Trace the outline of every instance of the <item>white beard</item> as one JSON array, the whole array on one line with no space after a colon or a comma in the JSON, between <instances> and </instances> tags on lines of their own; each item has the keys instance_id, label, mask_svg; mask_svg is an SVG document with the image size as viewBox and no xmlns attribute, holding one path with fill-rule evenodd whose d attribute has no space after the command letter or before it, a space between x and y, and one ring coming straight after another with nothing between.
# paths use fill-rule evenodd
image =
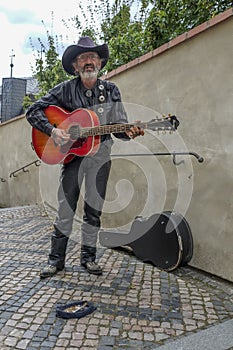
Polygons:
<instances>
[{"instance_id":1,"label":"white beard","mask_svg":"<svg viewBox=\"0 0 233 350\"><path fill-rule=\"evenodd\" d=\"M96 78L97 78L99 71L96 67L95 70L91 72L80 71L79 74L82 79L88 80L92 80Z\"/></svg>"}]
</instances>

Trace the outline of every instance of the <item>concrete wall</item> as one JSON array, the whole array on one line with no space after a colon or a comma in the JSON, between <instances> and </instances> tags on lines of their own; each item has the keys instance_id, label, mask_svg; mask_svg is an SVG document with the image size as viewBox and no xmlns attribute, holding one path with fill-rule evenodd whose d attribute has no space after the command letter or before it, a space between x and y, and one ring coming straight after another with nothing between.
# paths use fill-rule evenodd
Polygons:
<instances>
[{"instance_id":1,"label":"concrete wall","mask_svg":"<svg viewBox=\"0 0 233 350\"><path fill-rule=\"evenodd\" d=\"M22 170L15 174L15 176L10 176L11 173L38 159L33 151L31 147L31 129L24 116L23 116L12 119L0 125L0 194L1 192L0 201L0 207L8 207L34 204L41 202L40 192L38 186L39 173L37 165L32 165L26 168L27 172Z\"/></svg>"},{"instance_id":2,"label":"concrete wall","mask_svg":"<svg viewBox=\"0 0 233 350\"><path fill-rule=\"evenodd\" d=\"M233 24L232 11L227 13L207 29L202 26L182 36L150 54L108 75L108 79L116 82L120 88L130 120L139 120L148 121L162 113L173 113L179 117L181 124L177 133L157 134L148 130L145 136L129 142L115 141L113 149L113 162L102 222L104 227L113 228L128 229L135 215L147 216L162 210L176 210L185 216L189 223L194 237L194 255L190 265L224 278L233 281L233 255L232 251L233 241L232 229L233 225L233 201L232 197L233 175L233 149L230 113L232 109L233 86L232 81L233 75L232 46ZM0 176L7 182L0 182L1 197L0 206L11 206L33 204L37 202L44 201L56 208L56 188L58 184L59 166L29 166L29 172L19 172L16 178L9 178L9 173L38 158L30 147L30 138L31 128L23 116L13 122L0 125L0 149L1 165ZM180 164L174 165L171 156L118 156L120 154L175 152L194 152L204 157L204 162L200 164L194 156L179 155L176 159Z\"/></svg>"}]
</instances>

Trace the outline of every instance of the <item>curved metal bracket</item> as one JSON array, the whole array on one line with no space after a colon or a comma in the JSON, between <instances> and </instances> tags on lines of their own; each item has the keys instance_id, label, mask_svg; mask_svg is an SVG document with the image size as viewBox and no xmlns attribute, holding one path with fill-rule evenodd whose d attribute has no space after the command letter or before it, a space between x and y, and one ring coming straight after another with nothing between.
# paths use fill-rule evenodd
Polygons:
<instances>
[{"instance_id":1,"label":"curved metal bracket","mask_svg":"<svg viewBox=\"0 0 233 350\"><path fill-rule=\"evenodd\" d=\"M183 161L185 160L177 161L176 158L176 154L174 154L172 155L173 159L173 164L177 166L185 162Z\"/></svg>"}]
</instances>

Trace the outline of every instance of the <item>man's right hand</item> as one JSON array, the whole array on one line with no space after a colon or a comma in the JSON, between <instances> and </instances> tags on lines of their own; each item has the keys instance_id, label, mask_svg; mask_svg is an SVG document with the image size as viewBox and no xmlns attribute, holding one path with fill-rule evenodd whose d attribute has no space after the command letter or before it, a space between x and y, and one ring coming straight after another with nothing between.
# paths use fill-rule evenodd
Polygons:
<instances>
[{"instance_id":1,"label":"man's right hand","mask_svg":"<svg viewBox=\"0 0 233 350\"><path fill-rule=\"evenodd\" d=\"M51 136L55 142L56 143L59 145L62 145L68 142L69 140L70 142L70 134L67 134L65 130L57 128L53 128L51 134Z\"/></svg>"}]
</instances>

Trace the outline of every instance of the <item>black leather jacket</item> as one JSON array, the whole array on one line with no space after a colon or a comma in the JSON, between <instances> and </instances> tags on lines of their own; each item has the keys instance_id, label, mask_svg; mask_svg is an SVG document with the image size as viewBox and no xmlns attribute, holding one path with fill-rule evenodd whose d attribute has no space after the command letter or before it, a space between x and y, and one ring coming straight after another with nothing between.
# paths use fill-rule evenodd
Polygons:
<instances>
[{"instance_id":1,"label":"black leather jacket","mask_svg":"<svg viewBox=\"0 0 233 350\"><path fill-rule=\"evenodd\" d=\"M26 117L29 123L35 128L36 128L50 136L53 126L49 122L43 110L50 105L55 105L64 109L69 112L79 108L87 108L95 111L98 116L101 125L116 123L128 123L127 115L121 100L121 95L117 86L111 82L98 79L95 87L91 90L86 89L83 85L80 78L76 76L76 78L64 82L51 89L48 94L41 98L29 107L26 113ZM119 138L129 140L129 137L124 133L113 134ZM102 141L111 140L111 135L107 135L101 138Z\"/></svg>"}]
</instances>

